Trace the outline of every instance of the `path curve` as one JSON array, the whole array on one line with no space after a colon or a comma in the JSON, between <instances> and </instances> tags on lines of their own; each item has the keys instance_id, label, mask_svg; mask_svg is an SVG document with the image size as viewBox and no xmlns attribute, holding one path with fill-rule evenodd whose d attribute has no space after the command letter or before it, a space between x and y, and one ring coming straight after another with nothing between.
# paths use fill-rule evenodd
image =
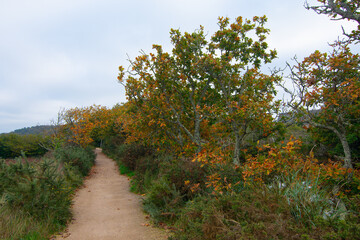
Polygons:
<instances>
[{"instance_id":1,"label":"path curve","mask_svg":"<svg viewBox=\"0 0 360 240\"><path fill-rule=\"evenodd\" d=\"M104 155L100 149L96 149L97 156L94 167L91 174L84 182L84 186L75 195L73 207L74 220L70 224L65 232L55 238L58 240L62 239L71 240L134 240L163 240L167 239L166 232L148 225L148 221L141 209L140 199L138 195L129 192L129 181L127 177L119 174L115 162Z\"/></svg>"}]
</instances>

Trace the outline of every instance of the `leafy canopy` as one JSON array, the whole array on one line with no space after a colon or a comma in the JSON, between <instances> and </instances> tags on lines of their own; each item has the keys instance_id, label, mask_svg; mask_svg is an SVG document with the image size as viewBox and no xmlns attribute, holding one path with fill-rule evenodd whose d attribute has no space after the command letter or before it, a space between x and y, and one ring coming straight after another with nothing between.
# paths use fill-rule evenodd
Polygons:
<instances>
[{"instance_id":1,"label":"leafy canopy","mask_svg":"<svg viewBox=\"0 0 360 240\"><path fill-rule=\"evenodd\" d=\"M157 146L163 146L178 152L199 152L205 147L221 146L234 151L233 155L235 162L239 161L240 144L244 137L255 132L267 135L272 129L271 111L274 107L273 96L275 92L273 84L278 77L262 74L259 70L262 64L271 62L276 56L276 50L268 50L268 45L265 40L270 30L264 27L267 17L254 17L250 20L239 17L231 24L228 18L219 18L218 29L208 41L203 27L192 33L182 33L178 30L171 29L170 36L173 48L171 53L164 52L161 46L153 45L155 53L147 54L143 53L131 62L131 69L127 71L120 65L119 80L125 87L129 104L133 106L129 110L129 118L126 125L134 141L141 139Z\"/></svg>"}]
</instances>

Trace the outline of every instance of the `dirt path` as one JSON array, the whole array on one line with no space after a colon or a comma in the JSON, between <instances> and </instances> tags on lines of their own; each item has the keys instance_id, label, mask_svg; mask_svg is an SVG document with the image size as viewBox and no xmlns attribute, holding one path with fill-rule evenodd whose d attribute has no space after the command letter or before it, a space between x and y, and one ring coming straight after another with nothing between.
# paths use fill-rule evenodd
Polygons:
<instances>
[{"instance_id":1,"label":"dirt path","mask_svg":"<svg viewBox=\"0 0 360 240\"><path fill-rule=\"evenodd\" d=\"M167 239L165 232L159 229L148 226L146 218L141 209L139 196L129 192L129 181L127 177L119 175L115 162L105 156L100 149L96 150L97 156L95 166L89 178L85 180L84 187L77 192L74 201L73 209L74 215L74 220L69 226L62 236L58 236L54 239L95 240L113 240L117 239L122 240L158 240Z\"/></svg>"}]
</instances>

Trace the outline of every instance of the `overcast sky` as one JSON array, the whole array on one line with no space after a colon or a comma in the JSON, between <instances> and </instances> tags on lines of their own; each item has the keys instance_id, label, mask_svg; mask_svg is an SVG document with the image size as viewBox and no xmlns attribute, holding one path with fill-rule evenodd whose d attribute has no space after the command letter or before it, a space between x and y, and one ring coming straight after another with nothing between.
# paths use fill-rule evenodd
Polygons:
<instances>
[{"instance_id":1,"label":"overcast sky","mask_svg":"<svg viewBox=\"0 0 360 240\"><path fill-rule=\"evenodd\" d=\"M117 81L118 67L122 65L128 67L127 54L132 59L139 55L139 50L151 51L152 44L161 44L167 51L171 48L169 37L170 27L191 32L203 25L210 36L217 30L217 17L226 16L233 20L238 16L251 18L255 15L268 15L268 27L271 31L268 41L271 47L278 51L278 58L274 63L279 67L284 67L286 62L296 55L300 58L308 55L315 50L330 51L328 44L341 35L341 24L350 30L355 26L348 22L330 21L328 17L318 15L303 8L304 0L158 0L4 0L0 0L0 133L7 132L20 128L49 123L54 119L61 108L81 107L96 104L111 107L115 104L126 101L124 89Z\"/></svg>"}]
</instances>

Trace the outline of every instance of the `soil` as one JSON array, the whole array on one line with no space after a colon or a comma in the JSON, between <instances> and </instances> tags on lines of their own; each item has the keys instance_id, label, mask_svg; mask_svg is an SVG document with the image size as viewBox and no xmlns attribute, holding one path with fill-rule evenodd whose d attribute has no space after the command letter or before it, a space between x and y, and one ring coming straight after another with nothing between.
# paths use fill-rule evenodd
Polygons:
<instances>
[{"instance_id":1,"label":"soil","mask_svg":"<svg viewBox=\"0 0 360 240\"><path fill-rule=\"evenodd\" d=\"M119 175L115 162L104 155L100 149L96 149L97 156L95 164L90 175L84 182L83 188L79 189L76 194L74 199L73 210L74 218L65 232L54 237L53 239L80 240L112 240L116 239L123 240L166 240L168 235L166 231L151 226L147 218L141 209L140 196L129 192L129 179L125 176Z\"/></svg>"}]
</instances>

